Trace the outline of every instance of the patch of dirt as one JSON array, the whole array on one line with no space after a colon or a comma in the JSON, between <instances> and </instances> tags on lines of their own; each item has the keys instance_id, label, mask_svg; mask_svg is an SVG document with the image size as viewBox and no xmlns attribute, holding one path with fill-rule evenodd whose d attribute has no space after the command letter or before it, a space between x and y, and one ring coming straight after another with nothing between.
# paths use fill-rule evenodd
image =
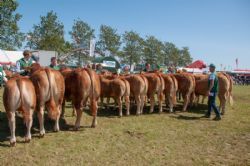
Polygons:
<instances>
[{"instance_id":1,"label":"patch of dirt","mask_svg":"<svg viewBox=\"0 0 250 166\"><path fill-rule=\"evenodd\" d=\"M129 135L129 136L138 138L139 139L143 138L146 133L139 132L135 131L131 131L127 130L123 132Z\"/></svg>"}]
</instances>

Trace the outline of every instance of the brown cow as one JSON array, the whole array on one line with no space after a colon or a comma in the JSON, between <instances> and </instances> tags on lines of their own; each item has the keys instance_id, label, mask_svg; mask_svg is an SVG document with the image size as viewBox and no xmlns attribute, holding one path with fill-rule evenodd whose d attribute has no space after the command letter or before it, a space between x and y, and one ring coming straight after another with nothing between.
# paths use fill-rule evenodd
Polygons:
<instances>
[{"instance_id":1,"label":"brown cow","mask_svg":"<svg viewBox=\"0 0 250 166\"><path fill-rule=\"evenodd\" d=\"M63 99L65 88L64 79L61 73L58 71L48 68L43 68L38 64L33 64L31 68L31 77L30 77L35 87L36 94L37 98L37 105L38 117L40 125L40 136L44 136L45 132L44 125L44 112L45 106L48 110L48 114L51 119L55 120L54 131L58 131L60 130L59 125L59 120L61 112Z\"/></svg>"},{"instance_id":2,"label":"brown cow","mask_svg":"<svg viewBox=\"0 0 250 166\"><path fill-rule=\"evenodd\" d=\"M130 85L130 92L131 98L134 98L137 106L136 115L139 115L143 113L144 104L146 96L147 96L148 86L148 81L145 76L144 76L141 74L134 74L128 75L130 74L122 75L115 75L111 73L106 72L102 74L104 74L105 78L109 79L120 78L124 79L128 81Z\"/></svg>"},{"instance_id":3,"label":"brown cow","mask_svg":"<svg viewBox=\"0 0 250 166\"><path fill-rule=\"evenodd\" d=\"M65 104L66 100L69 101L71 101L72 103L73 110L72 111L72 116L76 116L76 110L73 104L72 100L71 98L70 100L71 84L72 84L70 80L71 75L73 70L69 68L61 68L60 70L65 80L65 96L64 98L62 110L61 117L62 118L64 119L65 111ZM66 81L67 79L67 83Z\"/></svg>"},{"instance_id":4,"label":"brown cow","mask_svg":"<svg viewBox=\"0 0 250 166\"><path fill-rule=\"evenodd\" d=\"M33 120L32 118L33 114L36 104L36 98L35 89L31 81L27 78L20 77L16 77L11 79L7 82L4 90L3 99L4 106L6 111L9 122L9 125L11 133L10 141L10 145L13 146L16 144L15 129L16 122L15 119L15 112L18 111L22 113L27 128L27 132L25 138L25 142L30 142L31 138L31 129Z\"/></svg>"},{"instance_id":5,"label":"brown cow","mask_svg":"<svg viewBox=\"0 0 250 166\"><path fill-rule=\"evenodd\" d=\"M195 87L195 93L196 97L195 106L197 106L200 101L200 97L202 97L202 102L200 103L204 103L206 96L207 98L206 94L204 95L199 94L197 91L199 91L199 87L200 89L199 85L197 85L197 81L198 81L208 78L208 75L204 74L194 74L194 77L196 82L196 86L199 86L197 87Z\"/></svg>"},{"instance_id":6,"label":"brown cow","mask_svg":"<svg viewBox=\"0 0 250 166\"><path fill-rule=\"evenodd\" d=\"M82 110L83 108L86 104L88 99L90 100L90 109L92 113L93 119L91 127L96 127L97 123L97 111L98 107L97 102L100 96L100 92L101 90L99 77L97 75L94 71L90 69L85 68L83 69L76 69L68 72L67 76L65 78L65 86L66 84L64 100L72 100L73 106L76 110L77 115L74 130L78 130L80 126L80 122L82 114Z\"/></svg>"},{"instance_id":7,"label":"brown cow","mask_svg":"<svg viewBox=\"0 0 250 166\"><path fill-rule=\"evenodd\" d=\"M168 105L170 109L170 112L173 112L173 108L176 103L176 99L177 85L178 87L177 82L177 80L173 77L171 75L163 74L161 75L164 80L165 84L164 95L165 93L166 106Z\"/></svg>"},{"instance_id":8,"label":"brown cow","mask_svg":"<svg viewBox=\"0 0 250 166\"><path fill-rule=\"evenodd\" d=\"M110 97L114 98L117 103L119 107L119 116L122 117L122 99L124 96L126 105L127 112L126 110L126 115L129 115L130 113L130 98L129 100L130 92L130 85L127 80L120 78L109 79L105 78L105 76L100 75L101 93L101 95L100 95L102 99L106 97L110 98Z\"/></svg>"},{"instance_id":9,"label":"brown cow","mask_svg":"<svg viewBox=\"0 0 250 166\"><path fill-rule=\"evenodd\" d=\"M163 79L159 73L144 73L143 75L147 78L148 82L148 90L147 95L150 100L150 113L152 113L154 111L155 97L154 95L157 94L158 101L159 105L159 113L163 112L162 111L162 103L164 95L163 96L163 91L165 87L165 84Z\"/></svg>"},{"instance_id":10,"label":"brown cow","mask_svg":"<svg viewBox=\"0 0 250 166\"><path fill-rule=\"evenodd\" d=\"M179 74L174 74L174 77L177 79L178 83L178 90L182 95L184 102L182 111L186 111L187 109L188 104L193 102L195 93L195 79L191 74L185 73L177 73Z\"/></svg>"},{"instance_id":11,"label":"brown cow","mask_svg":"<svg viewBox=\"0 0 250 166\"><path fill-rule=\"evenodd\" d=\"M129 82L130 86L131 98L132 96L135 100L137 106L136 115L138 115L143 114L143 110L148 89L148 81L145 76L144 76L140 74L136 75L129 75L123 76L121 77L125 79Z\"/></svg>"}]
</instances>

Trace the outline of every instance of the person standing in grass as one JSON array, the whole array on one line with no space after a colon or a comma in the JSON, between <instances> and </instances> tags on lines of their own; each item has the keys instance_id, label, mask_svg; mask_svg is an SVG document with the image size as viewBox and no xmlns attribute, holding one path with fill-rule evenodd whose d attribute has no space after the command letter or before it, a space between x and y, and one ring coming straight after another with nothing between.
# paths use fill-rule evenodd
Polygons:
<instances>
[{"instance_id":1,"label":"person standing in grass","mask_svg":"<svg viewBox=\"0 0 250 166\"><path fill-rule=\"evenodd\" d=\"M220 111L219 111L217 106L216 105L216 98L218 91L218 78L215 72L215 68L216 68L214 64L210 64L209 67L209 71L211 72L209 76L208 83L208 89L207 93L208 97L208 110L205 116L206 118L210 118L212 109L215 111L216 115L217 116L213 119L215 120L221 120L221 116Z\"/></svg>"}]
</instances>

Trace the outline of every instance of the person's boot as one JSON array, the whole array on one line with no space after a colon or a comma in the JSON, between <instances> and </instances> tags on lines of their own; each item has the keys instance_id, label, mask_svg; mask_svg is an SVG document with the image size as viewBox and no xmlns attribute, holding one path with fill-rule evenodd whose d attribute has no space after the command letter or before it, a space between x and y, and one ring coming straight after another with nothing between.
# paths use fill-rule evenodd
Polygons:
<instances>
[{"instance_id":1,"label":"person's boot","mask_svg":"<svg viewBox=\"0 0 250 166\"><path fill-rule=\"evenodd\" d=\"M221 120L221 117L220 116L216 116L213 120L217 121Z\"/></svg>"},{"instance_id":2,"label":"person's boot","mask_svg":"<svg viewBox=\"0 0 250 166\"><path fill-rule=\"evenodd\" d=\"M205 118L210 118L210 115L206 114L202 117Z\"/></svg>"}]
</instances>

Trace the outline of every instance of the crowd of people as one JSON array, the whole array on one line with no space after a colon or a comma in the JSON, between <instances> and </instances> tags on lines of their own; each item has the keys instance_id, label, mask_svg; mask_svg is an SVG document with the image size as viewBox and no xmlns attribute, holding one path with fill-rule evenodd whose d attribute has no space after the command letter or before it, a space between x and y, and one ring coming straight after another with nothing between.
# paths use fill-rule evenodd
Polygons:
<instances>
[{"instance_id":1,"label":"crowd of people","mask_svg":"<svg viewBox=\"0 0 250 166\"><path fill-rule=\"evenodd\" d=\"M232 76L231 76L233 80L235 85L250 85L250 76L240 75L234 75Z\"/></svg>"}]
</instances>

